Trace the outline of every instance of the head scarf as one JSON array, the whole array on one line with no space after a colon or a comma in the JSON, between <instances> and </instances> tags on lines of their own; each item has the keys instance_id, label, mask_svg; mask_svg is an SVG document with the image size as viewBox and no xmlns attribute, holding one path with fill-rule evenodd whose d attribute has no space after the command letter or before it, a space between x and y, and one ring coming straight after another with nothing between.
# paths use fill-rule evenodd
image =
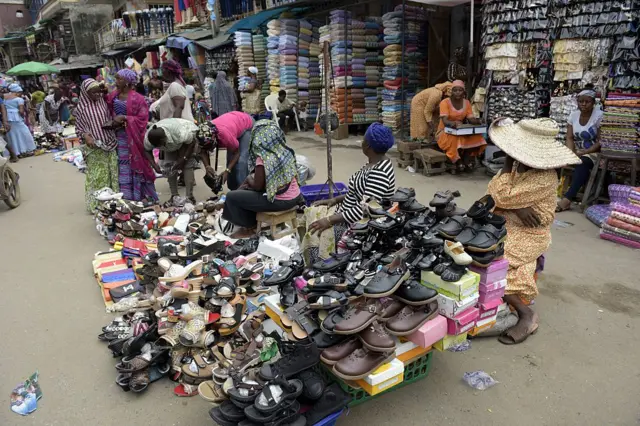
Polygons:
<instances>
[{"instance_id":1,"label":"head scarf","mask_svg":"<svg viewBox=\"0 0 640 426\"><path fill-rule=\"evenodd\" d=\"M14 83L9 86L9 91L13 93L16 93L23 92L23 90L22 88L19 84L15 83Z\"/></svg>"},{"instance_id":2,"label":"head scarf","mask_svg":"<svg viewBox=\"0 0 640 426\"><path fill-rule=\"evenodd\" d=\"M220 115L236 110L235 109L237 102L236 92L226 79L226 73L223 71L219 71L215 81L215 87L213 91L213 96L211 100L212 104L212 111Z\"/></svg>"},{"instance_id":3,"label":"head scarf","mask_svg":"<svg viewBox=\"0 0 640 426\"><path fill-rule=\"evenodd\" d=\"M249 154L249 171L255 170L256 165L256 161L259 156L262 159L265 170L265 183L267 199L272 203L279 190L288 186L297 175L297 165L294 151L286 145L286 141L284 133L273 120L260 120L255 125L252 132Z\"/></svg>"},{"instance_id":4,"label":"head scarf","mask_svg":"<svg viewBox=\"0 0 640 426\"><path fill-rule=\"evenodd\" d=\"M435 85L435 88L441 91L444 95L449 96L450 96L451 90L453 86L453 84L452 83L447 81L443 83Z\"/></svg>"},{"instance_id":5,"label":"head scarf","mask_svg":"<svg viewBox=\"0 0 640 426\"><path fill-rule=\"evenodd\" d=\"M258 74L258 68L254 66L252 66L248 68L248 71L253 74Z\"/></svg>"},{"instance_id":6,"label":"head scarf","mask_svg":"<svg viewBox=\"0 0 640 426\"><path fill-rule=\"evenodd\" d=\"M369 146L377 153L386 153L394 144L394 138L391 129L380 123L373 123L368 128L365 134L365 140Z\"/></svg>"},{"instance_id":7,"label":"head scarf","mask_svg":"<svg viewBox=\"0 0 640 426\"><path fill-rule=\"evenodd\" d=\"M129 85L133 86L137 84L138 82L138 76L135 71L127 69L123 69L119 71L118 70L117 75L124 79Z\"/></svg>"},{"instance_id":8,"label":"head scarf","mask_svg":"<svg viewBox=\"0 0 640 426\"><path fill-rule=\"evenodd\" d=\"M465 89L465 83L461 80L454 80L452 84L452 87L460 87L464 89Z\"/></svg>"},{"instance_id":9,"label":"head scarf","mask_svg":"<svg viewBox=\"0 0 640 426\"><path fill-rule=\"evenodd\" d=\"M594 90L588 89L586 89L579 92L578 97L582 96L586 96L590 97L594 99L596 98L596 93ZM11 91L11 88L10 89Z\"/></svg>"},{"instance_id":10,"label":"head scarf","mask_svg":"<svg viewBox=\"0 0 640 426\"><path fill-rule=\"evenodd\" d=\"M102 96L97 101L93 101L90 97L88 91L94 88L99 87L99 83L95 80L90 78L83 81L81 87L79 102L75 112L76 118L76 129L79 134L90 133L96 141L101 141L100 148L106 151L111 151L117 147L117 141L113 131L103 129L102 125L111 120L107 104Z\"/></svg>"},{"instance_id":11,"label":"head scarf","mask_svg":"<svg viewBox=\"0 0 640 426\"><path fill-rule=\"evenodd\" d=\"M161 68L163 72L169 72L175 75L180 82L181 82L183 86L187 86L182 76L183 72L181 65L177 61L173 60L168 60L163 62Z\"/></svg>"}]
</instances>

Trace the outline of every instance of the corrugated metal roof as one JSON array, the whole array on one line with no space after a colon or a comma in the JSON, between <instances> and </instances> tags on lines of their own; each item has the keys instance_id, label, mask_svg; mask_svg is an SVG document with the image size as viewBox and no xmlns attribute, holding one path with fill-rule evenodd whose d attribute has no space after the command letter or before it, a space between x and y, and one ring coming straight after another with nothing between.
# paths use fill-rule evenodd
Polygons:
<instances>
[{"instance_id":1,"label":"corrugated metal roof","mask_svg":"<svg viewBox=\"0 0 640 426\"><path fill-rule=\"evenodd\" d=\"M232 34L237 31L244 30L252 30L260 26L265 22L275 17L288 10L290 7L281 7L273 9L265 10L258 13L235 22L232 26L226 33Z\"/></svg>"},{"instance_id":2,"label":"corrugated metal roof","mask_svg":"<svg viewBox=\"0 0 640 426\"><path fill-rule=\"evenodd\" d=\"M233 40L229 39L229 35L227 33L223 39L219 36L214 39L200 40L196 41L195 43L200 46L208 50L212 50L231 44L233 44Z\"/></svg>"}]
</instances>

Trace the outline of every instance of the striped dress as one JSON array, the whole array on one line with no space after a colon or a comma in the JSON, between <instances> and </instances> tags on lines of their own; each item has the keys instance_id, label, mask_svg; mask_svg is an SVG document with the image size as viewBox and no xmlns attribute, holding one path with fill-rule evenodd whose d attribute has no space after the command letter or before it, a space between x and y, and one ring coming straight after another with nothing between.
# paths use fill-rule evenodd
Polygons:
<instances>
[{"instance_id":1,"label":"striped dress","mask_svg":"<svg viewBox=\"0 0 640 426\"><path fill-rule=\"evenodd\" d=\"M370 167L364 166L350 177L348 188L348 192L345 198L336 211L342 214L347 223L351 224L363 219L363 213L361 202L366 198L373 197L379 202L384 198L389 198L395 193L396 181L394 167L390 159L385 159Z\"/></svg>"}]
</instances>

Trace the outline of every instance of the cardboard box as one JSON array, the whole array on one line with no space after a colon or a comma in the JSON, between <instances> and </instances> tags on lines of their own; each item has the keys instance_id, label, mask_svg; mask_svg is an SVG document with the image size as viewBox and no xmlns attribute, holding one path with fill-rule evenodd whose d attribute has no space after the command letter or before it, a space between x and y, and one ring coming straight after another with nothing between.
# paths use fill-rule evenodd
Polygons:
<instances>
[{"instance_id":1,"label":"cardboard box","mask_svg":"<svg viewBox=\"0 0 640 426\"><path fill-rule=\"evenodd\" d=\"M467 333L463 333L458 335L446 335L442 340L438 342L433 345L434 348L440 351L444 351L452 347L462 343L467 340Z\"/></svg>"},{"instance_id":2,"label":"cardboard box","mask_svg":"<svg viewBox=\"0 0 640 426\"><path fill-rule=\"evenodd\" d=\"M466 332L470 330L476 325L476 321L478 317L480 309L473 307L460 314L453 319L447 318L448 327L447 328L447 335L458 335Z\"/></svg>"},{"instance_id":3,"label":"cardboard box","mask_svg":"<svg viewBox=\"0 0 640 426\"><path fill-rule=\"evenodd\" d=\"M395 359L390 362L381 366L369 375L363 379L356 381L357 384L371 396L381 393L403 382L404 378L404 365L399 359Z\"/></svg>"},{"instance_id":4,"label":"cardboard box","mask_svg":"<svg viewBox=\"0 0 640 426\"><path fill-rule=\"evenodd\" d=\"M280 304L280 295L281 294L278 293L270 295L263 299L263 303L274 312L278 314L278 316L280 316L284 314L284 310Z\"/></svg>"},{"instance_id":5,"label":"cardboard box","mask_svg":"<svg viewBox=\"0 0 640 426\"><path fill-rule=\"evenodd\" d=\"M509 262L504 258L497 261L492 262L487 268L482 268L472 265L468 268L481 276L480 281L482 284L491 283L505 279L507 274Z\"/></svg>"},{"instance_id":6,"label":"cardboard box","mask_svg":"<svg viewBox=\"0 0 640 426\"><path fill-rule=\"evenodd\" d=\"M406 365L410 364L415 361L425 356L432 351L433 347L431 346L426 348L422 348L418 347L409 353L403 354L403 356L397 358L400 360Z\"/></svg>"},{"instance_id":7,"label":"cardboard box","mask_svg":"<svg viewBox=\"0 0 640 426\"><path fill-rule=\"evenodd\" d=\"M488 317L482 320L478 320L476 323L476 327L484 327L488 324L495 323L497 320L497 314L490 317Z\"/></svg>"},{"instance_id":8,"label":"cardboard box","mask_svg":"<svg viewBox=\"0 0 640 426\"><path fill-rule=\"evenodd\" d=\"M495 290L487 292L481 291L480 289L478 302L482 304L501 299L504 296L505 292L505 288L500 288Z\"/></svg>"},{"instance_id":9,"label":"cardboard box","mask_svg":"<svg viewBox=\"0 0 640 426\"><path fill-rule=\"evenodd\" d=\"M502 298L496 299L488 302L479 304L478 307L480 311L477 322L479 322L487 318L493 317L497 315L498 308L502 303Z\"/></svg>"},{"instance_id":10,"label":"cardboard box","mask_svg":"<svg viewBox=\"0 0 640 426\"><path fill-rule=\"evenodd\" d=\"M479 297L479 293L475 293L470 296L462 300L456 300L447 296L443 294L438 294L438 310L439 314L444 316L448 318L453 318L467 309L476 305Z\"/></svg>"},{"instance_id":11,"label":"cardboard box","mask_svg":"<svg viewBox=\"0 0 640 426\"><path fill-rule=\"evenodd\" d=\"M445 337L447 333L447 321L445 317L438 315L433 319L428 321L421 326L418 330L407 337L407 338L416 345L423 348L431 347L431 346Z\"/></svg>"},{"instance_id":12,"label":"cardboard box","mask_svg":"<svg viewBox=\"0 0 640 426\"><path fill-rule=\"evenodd\" d=\"M496 324L496 320L493 321L485 324L481 326L476 325L468 334L472 336L475 336L482 332L492 328Z\"/></svg>"},{"instance_id":13,"label":"cardboard box","mask_svg":"<svg viewBox=\"0 0 640 426\"><path fill-rule=\"evenodd\" d=\"M415 343L404 338L400 338L392 336L395 341L396 339L396 345L395 354L398 358L404 354L408 352L412 351L418 347Z\"/></svg>"},{"instance_id":14,"label":"cardboard box","mask_svg":"<svg viewBox=\"0 0 640 426\"><path fill-rule=\"evenodd\" d=\"M432 271L422 271L421 278L421 283L426 286L435 290L440 293L459 301L469 297L475 293L478 292L480 276L473 272L467 272L458 282L450 282L444 281Z\"/></svg>"},{"instance_id":15,"label":"cardboard box","mask_svg":"<svg viewBox=\"0 0 640 426\"><path fill-rule=\"evenodd\" d=\"M280 328L284 330L285 328L283 324L279 315L267 306L265 308L265 312L269 318L275 322Z\"/></svg>"},{"instance_id":16,"label":"cardboard box","mask_svg":"<svg viewBox=\"0 0 640 426\"><path fill-rule=\"evenodd\" d=\"M479 286L479 290L482 291L487 292L492 291L503 288L503 289L506 288L507 283L507 279L505 277L505 279L491 283L487 284L482 284L482 282Z\"/></svg>"}]
</instances>

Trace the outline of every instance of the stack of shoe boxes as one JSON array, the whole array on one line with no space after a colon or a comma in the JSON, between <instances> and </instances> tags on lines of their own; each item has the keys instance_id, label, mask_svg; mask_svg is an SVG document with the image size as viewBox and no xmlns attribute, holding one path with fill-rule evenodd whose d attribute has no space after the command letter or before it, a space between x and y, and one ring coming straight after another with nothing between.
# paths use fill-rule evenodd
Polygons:
<instances>
[{"instance_id":1,"label":"stack of shoe boxes","mask_svg":"<svg viewBox=\"0 0 640 426\"><path fill-rule=\"evenodd\" d=\"M478 305L480 297L479 289L480 275L472 271L468 271L459 281L455 282L442 281L441 277L430 271L422 271L422 284L438 292L438 306L439 312L446 320L446 334L442 340L433 345L437 350L445 350L466 340L467 333L475 328L480 312Z\"/></svg>"},{"instance_id":2,"label":"stack of shoe boxes","mask_svg":"<svg viewBox=\"0 0 640 426\"><path fill-rule=\"evenodd\" d=\"M507 282L506 278L508 269L508 260L504 259L493 261L487 268L481 268L474 266L469 267L480 277L479 286L479 294L477 307L479 310L479 315L475 326L470 332L471 335L475 335L494 326L497 318L498 308L502 303L502 298L505 292Z\"/></svg>"}]
</instances>

